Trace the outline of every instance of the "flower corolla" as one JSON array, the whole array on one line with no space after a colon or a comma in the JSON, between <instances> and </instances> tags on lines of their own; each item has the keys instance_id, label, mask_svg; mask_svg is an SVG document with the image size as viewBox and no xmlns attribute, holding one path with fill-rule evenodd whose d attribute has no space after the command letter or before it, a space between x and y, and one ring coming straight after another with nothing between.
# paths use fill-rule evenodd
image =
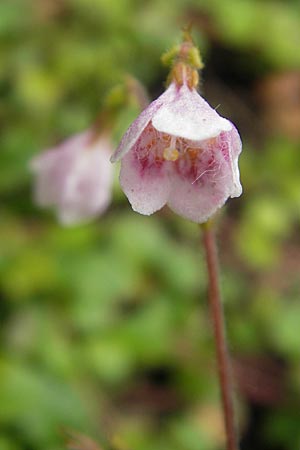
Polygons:
<instances>
[{"instance_id":1,"label":"flower corolla","mask_svg":"<svg viewBox=\"0 0 300 450\"><path fill-rule=\"evenodd\" d=\"M56 210L59 221L65 225L71 225L87 221L103 213L111 202L113 174L112 167L109 160L112 150L112 146L109 136L105 134L95 135L94 130L89 129L68 139L59 145L43 152L31 160L30 167L35 175L34 196L35 202L41 207L52 207Z\"/></svg>"},{"instance_id":2,"label":"flower corolla","mask_svg":"<svg viewBox=\"0 0 300 450\"><path fill-rule=\"evenodd\" d=\"M232 123L218 114L199 94L193 84L184 80L180 83L173 80L165 92L148 106L133 123L123 137L110 161L114 162L121 159L120 184L133 209L142 214L149 215L160 209L166 204L176 213L196 223L206 222L226 201L230 197L237 197L241 195L242 189L239 179L238 158L241 151L241 142L238 132Z\"/></svg>"}]
</instances>

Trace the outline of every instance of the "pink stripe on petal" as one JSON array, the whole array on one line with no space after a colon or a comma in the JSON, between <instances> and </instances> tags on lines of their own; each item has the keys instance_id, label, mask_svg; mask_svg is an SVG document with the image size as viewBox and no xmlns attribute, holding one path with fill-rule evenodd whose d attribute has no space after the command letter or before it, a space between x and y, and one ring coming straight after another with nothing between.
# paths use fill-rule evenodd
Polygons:
<instances>
[{"instance_id":1,"label":"pink stripe on petal","mask_svg":"<svg viewBox=\"0 0 300 450\"><path fill-rule=\"evenodd\" d=\"M198 142L198 148L187 147L186 151L175 163L175 169L173 173L172 186L168 204L172 210L186 218L198 223L202 223L215 213L217 209L224 205L228 197L235 194L237 188L233 174L230 143L231 143L231 137L227 132L214 139Z\"/></svg>"},{"instance_id":2,"label":"pink stripe on petal","mask_svg":"<svg viewBox=\"0 0 300 450\"><path fill-rule=\"evenodd\" d=\"M166 204L170 190L170 182L168 174L168 163L161 161L157 162L150 160L146 157L139 159L135 151L131 151L125 155L122 161L120 175L120 184L134 211L145 215L149 215L160 209Z\"/></svg>"}]
</instances>

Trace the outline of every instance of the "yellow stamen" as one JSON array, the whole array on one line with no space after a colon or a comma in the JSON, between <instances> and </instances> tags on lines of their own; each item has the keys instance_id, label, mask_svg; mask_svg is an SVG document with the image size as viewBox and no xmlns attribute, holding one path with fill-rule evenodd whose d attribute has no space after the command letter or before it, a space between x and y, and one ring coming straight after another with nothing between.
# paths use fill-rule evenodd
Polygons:
<instances>
[{"instance_id":1,"label":"yellow stamen","mask_svg":"<svg viewBox=\"0 0 300 450\"><path fill-rule=\"evenodd\" d=\"M168 147L164 149L163 154L163 158L168 161L175 161L177 160L179 156L179 152L176 148Z\"/></svg>"}]
</instances>

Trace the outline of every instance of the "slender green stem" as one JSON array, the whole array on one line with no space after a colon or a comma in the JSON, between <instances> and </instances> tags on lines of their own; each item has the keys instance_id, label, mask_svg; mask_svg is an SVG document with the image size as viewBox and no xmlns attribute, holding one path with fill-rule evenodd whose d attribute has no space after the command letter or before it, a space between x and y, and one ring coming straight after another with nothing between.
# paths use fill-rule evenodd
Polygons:
<instances>
[{"instance_id":1,"label":"slender green stem","mask_svg":"<svg viewBox=\"0 0 300 450\"><path fill-rule=\"evenodd\" d=\"M203 232L203 240L207 266L209 285L209 302L214 331L219 379L222 399L224 419L227 443L227 450L238 450L237 436L235 424L233 402L233 395L231 375L231 367L230 358L227 346L224 319L224 315L221 298L219 278L218 260L215 236L211 223L209 222L202 226Z\"/></svg>"}]
</instances>

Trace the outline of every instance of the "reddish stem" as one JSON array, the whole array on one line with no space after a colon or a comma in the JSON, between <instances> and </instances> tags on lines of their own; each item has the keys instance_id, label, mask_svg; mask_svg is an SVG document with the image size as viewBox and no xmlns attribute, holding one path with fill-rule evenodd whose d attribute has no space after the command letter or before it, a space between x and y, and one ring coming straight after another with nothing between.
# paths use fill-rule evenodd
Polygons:
<instances>
[{"instance_id":1,"label":"reddish stem","mask_svg":"<svg viewBox=\"0 0 300 450\"><path fill-rule=\"evenodd\" d=\"M231 367L230 358L227 346L224 319L224 314L222 305L220 288L217 250L215 236L214 232L210 223L203 224L203 236L208 274L209 286L209 301L214 331L219 379L222 399L227 445L227 450L238 450L237 438L234 418L233 397L231 374Z\"/></svg>"}]
</instances>

